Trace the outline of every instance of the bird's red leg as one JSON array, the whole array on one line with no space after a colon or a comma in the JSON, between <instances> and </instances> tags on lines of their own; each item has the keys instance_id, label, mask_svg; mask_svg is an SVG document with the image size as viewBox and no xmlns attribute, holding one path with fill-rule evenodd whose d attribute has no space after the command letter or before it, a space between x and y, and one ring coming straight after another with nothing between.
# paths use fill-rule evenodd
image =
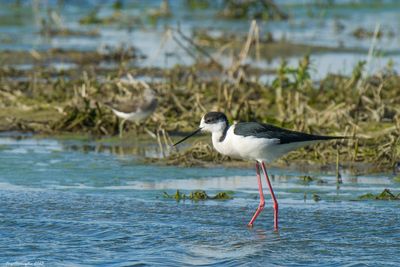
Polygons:
<instances>
[{"instance_id":1,"label":"bird's red leg","mask_svg":"<svg viewBox=\"0 0 400 267\"><path fill-rule=\"evenodd\" d=\"M273 200L274 204L273 209L274 207L274 229L277 230L278 230L278 203L276 198L272 187L266 170L264 162L261 162L261 166L264 174L266 178L268 186L270 190L271 196Z\"/></svg>"},{"instance_id":2,"label":"bird's red leg","mask_svg":"<svg viewBox=\"0 0 400 267\"><path fill-rule=\"evenodd\" d=\"M262 188L261 176L260 175L259 163L257 161L256 164L256 171L258 183L260 199L260 202L258 207L255 213L247 226L252 227L254 222L258 216L259 214L263 209L265 205L265 201Z\"/></svg>"}]
</instances>

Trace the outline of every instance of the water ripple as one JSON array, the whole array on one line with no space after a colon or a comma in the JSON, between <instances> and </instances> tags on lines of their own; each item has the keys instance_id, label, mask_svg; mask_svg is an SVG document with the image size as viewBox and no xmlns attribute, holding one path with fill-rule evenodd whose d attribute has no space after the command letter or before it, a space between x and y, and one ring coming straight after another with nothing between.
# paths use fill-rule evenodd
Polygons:
<instances>
[{"instance_id":1,"label":"water ripple","mask_svg":"<svg viewBox=\"0 0 400 267\"><path fill-rule=\"evenodd\" d=\"M327 183L322 186L301 183L295 173L283 174L278 170L273 170L276 192L280 202L280 232L273 231L273 213L271 201L267 195L267 205L252 229L245 227L258 204L256 183L251 170L225 170L221 168L198 170L167 167L142 166L134 162L130 165L119 161L111 155L70 152L62 155L42 152L36 154L34 149L10 158L7 149L0 151L0 263L13 262L42 262L47 266L87 266L96 265L119 266L239 266L322 266L348 266L371 265L399 266L400 262L400 213L400 201L353 201L362 191L378 192L388 186L397 192L400 188L386 176L359 177L358 181L344 177L344 183L337 189L333 176L321 175ZM205 189L212 194L225 189L225 185L234 192L234 199L229 201L181 202L162 198L163 191ZM310 196L315 192L323 199L316 203ZM47 168L46 176L34 169L39 167ZM26 166L18 168L8 166L19 166L26 161ZM48 166L40 166L39 162L45 162ZM51 143L50 150L58 145ZM20 146L33 145L29 142Z\"/></svg>"}]
</instances>

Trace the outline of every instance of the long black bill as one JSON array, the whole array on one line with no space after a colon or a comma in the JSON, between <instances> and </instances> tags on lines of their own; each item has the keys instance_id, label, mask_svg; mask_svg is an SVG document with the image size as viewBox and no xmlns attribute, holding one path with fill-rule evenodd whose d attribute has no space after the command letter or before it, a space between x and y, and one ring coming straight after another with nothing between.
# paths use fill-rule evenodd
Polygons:
<instances>
[{"instance_id":1,"label":"long black bill","mask_svg":"<svg viewBox=\"0 0 400 267\"><path fill-rule=\"evenodd\" d=\"M202 128L200 128L196 130L190 134L179 141L172 146L177 146L179 144L183 142L189 138L193 136L199 132L200 132Z\"/></svg>"}]
</instances>

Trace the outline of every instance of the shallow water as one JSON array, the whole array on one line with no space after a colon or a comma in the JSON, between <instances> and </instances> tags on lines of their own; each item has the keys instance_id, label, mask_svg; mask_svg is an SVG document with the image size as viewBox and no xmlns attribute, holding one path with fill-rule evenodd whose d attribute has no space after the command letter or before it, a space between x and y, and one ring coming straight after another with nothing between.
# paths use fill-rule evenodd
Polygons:
<instances>
[{"instance_id":1,"label":"shallow water","mask_svg":"<svg viewBox=\"0 0 400 267\"><path fill-rule=\"evenodd\" d=\"M272 168L270 172L280 206L280 232L273 232L272 205L267 195L267 206L251 230L245 226L258 204L257 184L252 169L203 168L184 168L153 166L140 163L140 155L123 155L75 148L88 146L88 142L27 138L18 139L2 135L0 143L0 263L38 263L48 266L62 265L67 266L105 265L110 266L147 265L220 265L229 266L246 265L273 266L335 266L398 266L400 262L400 214L400 201L353 201L366 192L378 193L387 187L397 194L400 190L400 185L392 181L389 175L362 176L356 177L343 173L343 184L337 189L334 174L312 174L326 182L320 185L314 182L307 184L300 181L299 176L304 174ZM232 191L234 199L227 201L177 201L163 198L163 191L173 194L177 188L186 193L200 188L211 195L224 190ZM322 200L316 203L311 196L318 193Z\"/></svg>"}]
</instances>

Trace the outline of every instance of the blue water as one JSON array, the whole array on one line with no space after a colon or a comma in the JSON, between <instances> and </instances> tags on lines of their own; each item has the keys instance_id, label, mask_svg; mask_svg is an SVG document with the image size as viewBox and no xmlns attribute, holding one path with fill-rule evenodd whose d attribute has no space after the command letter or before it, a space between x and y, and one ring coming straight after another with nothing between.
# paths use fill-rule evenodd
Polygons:
<instances>
[{"instance_id":1,"label":"blue water","mask_svg":"<svg viewBox=\"0 0 400 267\"><path fill-rule=\"evenodd\" d=\"M2 137L0 143L0 265L7 264L16 266L35 263L42 266L87 266L91 265L124 266L138 265L167 266L175 265L274 266L400 266L400 201L353 201L366 192L378 193L387 187L398 194L400 187L387 175L365 176L356 177L343 173L344 183L337 189L333 174L313 174L327 182L321 185L315 183L305 184L298 179L300 173L275 168L271 169L273 183L280 205L280 232L273 231L272 205L267 195L267 206L251 230L245 226L258 204L257 185L253 170L242 168L188 168L166 167L143 164L140 155L122 155L88 148L96 146L96 142L62 141L49 139ZM177 201L163 198L163 191L173 194L177 188L188 194L191 190L202 189L211 195L224 190L232 191L234 199L227 201ZM316 193L323 199L316 203L312 198L312 193Z\"/></svg>"}]
</instances>

